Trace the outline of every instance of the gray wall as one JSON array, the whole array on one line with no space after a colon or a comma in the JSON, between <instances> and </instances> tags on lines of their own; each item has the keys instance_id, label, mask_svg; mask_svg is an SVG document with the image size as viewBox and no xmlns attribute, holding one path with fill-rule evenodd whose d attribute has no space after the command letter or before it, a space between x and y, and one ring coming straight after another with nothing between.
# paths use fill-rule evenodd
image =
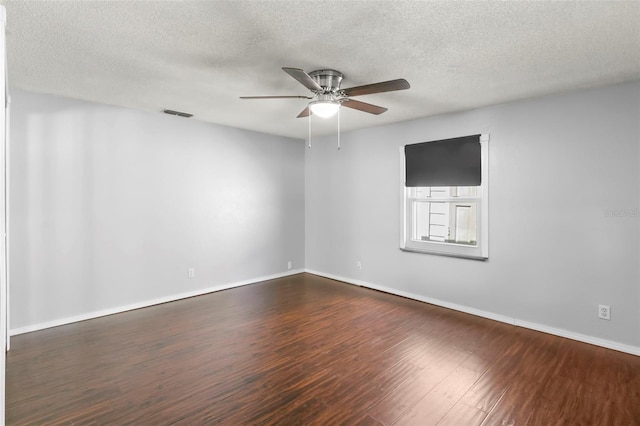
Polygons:
<instances>
[{"instance_id":1,"label":"gray wall","mask_svg":"<svg viewBox=\"0 0 640 426\"><path fill-rule=\"evenodd\" d=\"M304 268L304 141L244 131L161 114L151 114L56 97L12 91L11 194L11 329L20 328L255 278L286 272L289 259L295 268ZM188 267L195 268L196 278L187 279Z\"/></svg>"},{"instance_id":2,"label":"gray wall","mask_svg":"<svg viewBox=\"0 0 640 426\"><path fill-rule=\"evenodd\" d=\"M315 137L310 151L299 141L172 117L17 91L13 92L11 172L11 328L16 329L285 272L288 259L300 268L449 305L531 326L640 348L640 230L637 212L640 196L640 82L519 102L342 134L342 151L335 150L335 136ZM484 262L399 251L400 204L399 149L404 144L478 133L490 133L490 259ZM612 321L597 320L597 304L612 305ZM196 267L196 278L186 278L188 267ZM355 261L362 260L363 270L356 270Z\"/></svg>"},{"instance_id":3,"label":"gray wall","mask_svg":"<svg viewBox=\"0 0 640 426\"><path fill-rule=\"evenodd\" d=\"M342 134L342 150L335 149L335 137L313 138L313 148L306 153L306 269L327 275L458 306L548 330L559 330L639 348L640 344L639 207L640 82L511 103L463 113L439 116ZM399 147L406 144L479 133L490 133L490 210L489 260L485 262L399 251L400 198ZM611 305L611 322L597 319L597 304ZM356 260L362 260L362 270L355 269ZM607 215L610 209L624 216Z\"/></svg>"}]
</instances>

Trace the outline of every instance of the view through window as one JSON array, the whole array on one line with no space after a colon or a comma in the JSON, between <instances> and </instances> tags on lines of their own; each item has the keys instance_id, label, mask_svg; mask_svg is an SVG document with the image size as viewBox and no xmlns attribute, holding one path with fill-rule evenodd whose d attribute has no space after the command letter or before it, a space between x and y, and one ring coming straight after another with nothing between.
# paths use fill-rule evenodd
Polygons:
<instances>
[{"instance_id":1,"label":"view through window","mask_svg":"<svg viewBox=\"0 0 640 426\"><path fill-rule=\"evenodd\" d=\"M416 187L408 189L413 218L412 241L431 241L461 244L473 246L477 245L477 208L479 200L478 193L478 187Z\"/></svg>"}]
</instances>

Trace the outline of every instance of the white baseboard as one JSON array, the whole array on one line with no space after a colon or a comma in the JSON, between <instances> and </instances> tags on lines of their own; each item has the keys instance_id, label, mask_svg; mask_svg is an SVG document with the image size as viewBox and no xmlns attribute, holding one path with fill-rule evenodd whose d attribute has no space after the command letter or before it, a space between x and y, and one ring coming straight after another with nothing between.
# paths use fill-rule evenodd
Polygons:
<instances>
[{"instance_id":1,"label":"white baseboard","mask_svg":"<svg viewBox=\"0 0 640 426\"><path fill-rule=\"evenodd\" d=\"M12 336L58 326L124 312L192 297L260 282L280 278L305 272L303 269L297 269L275 274L211 287L164 297L113 308L90 312L70 317L63 318L43 323L35 324L10 330L9 333Z\"/></svg>"},{"instance_id":2,"label":"white baseboard","mask_svg":"<svg viewBox=\"0 0 640 426\"><path fill-rule=\"evenodd\" d=\"M355 285L373 289L419 301L521 327L546 333L635 355L640 357L640 347L633 346L548 326L505 316L412 293L355 279L308 269L298 269L281 273L230 283L145 301L123 306L92 312L31 325L10 330L8 335L13 336L30 332L119 313L210 293L302 273L304 272Z\"/></svg>"},{"instance_id":3,"label":"white baseboard","mask_svg":"<svg viewBox=\"0 0 640 426\"><path fill-rule=\"evenodd\" d=\"M631 354L640 356L640 347L628 345L612 341L539 324L505 316L465 306L439 300L412 293L407 292L384 286L373 284L365 281L343 277L331 274L308 269L304 272L347 283L381 291L415 300L478 316L553 335Z\"/></svg>"}]
</instances>

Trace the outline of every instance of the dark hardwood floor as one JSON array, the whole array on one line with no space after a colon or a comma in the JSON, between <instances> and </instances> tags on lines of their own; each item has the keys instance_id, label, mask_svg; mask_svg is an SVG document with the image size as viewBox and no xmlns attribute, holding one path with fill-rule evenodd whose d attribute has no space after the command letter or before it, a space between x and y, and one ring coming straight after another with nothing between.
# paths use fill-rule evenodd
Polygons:
<instances>
[{"instance_id":1,"label":"dark hardwood floor","mask_svg":"<svg viewBox=\"0 0 640 426\"><path fill-rule=\"evenodd\" d=\"M303 424L326 425L640 425L640 357L601 348L310 275L302 274L14 337L7 361L7 424L12 425L116 425Z\"/></svg>"}]
</instances>

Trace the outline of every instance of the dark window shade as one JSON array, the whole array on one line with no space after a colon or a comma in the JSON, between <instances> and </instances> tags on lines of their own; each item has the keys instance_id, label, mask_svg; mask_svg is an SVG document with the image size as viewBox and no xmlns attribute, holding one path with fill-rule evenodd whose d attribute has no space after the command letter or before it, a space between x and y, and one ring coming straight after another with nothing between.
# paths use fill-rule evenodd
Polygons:
<instances>
[{"instance_id":1,"label":"dark window shade","mask_svg":"<svg viewBox=\"0 0 640 426\"><path fill-rule=\"evenodd\" d=\"M405 182L405 187L456 186L479 186L481 182L481 158L480 135L472 135L463 137L406 145L405 150L406 171Z\"/></svg>"}]
</instances>

